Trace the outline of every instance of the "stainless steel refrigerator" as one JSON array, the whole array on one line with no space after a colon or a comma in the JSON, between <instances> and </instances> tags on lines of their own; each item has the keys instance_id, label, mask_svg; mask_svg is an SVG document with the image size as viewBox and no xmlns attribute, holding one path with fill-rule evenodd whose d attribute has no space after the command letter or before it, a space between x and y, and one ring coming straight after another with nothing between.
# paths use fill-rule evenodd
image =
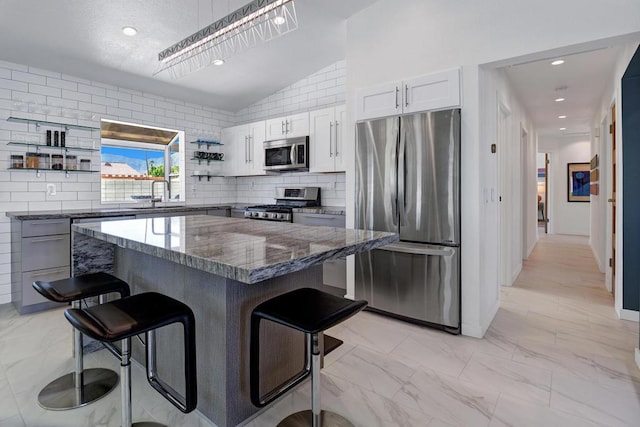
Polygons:
<instances>
[{"instance_id":1,"label":"stainless steel refrigerator","mask_svg":"<svg viewBox=\"0 0 640 427\"><path fill-rule=\"evenodd\" d=\"M461 320L460 248L460 109L447 110L386 118L356 123L356 228L395 232L400 235L400 241L376 250L356 255L355 297L367 300L371 310L414 322L442 328L453 333L459 333Z\"/></svg>"}]
</instances>

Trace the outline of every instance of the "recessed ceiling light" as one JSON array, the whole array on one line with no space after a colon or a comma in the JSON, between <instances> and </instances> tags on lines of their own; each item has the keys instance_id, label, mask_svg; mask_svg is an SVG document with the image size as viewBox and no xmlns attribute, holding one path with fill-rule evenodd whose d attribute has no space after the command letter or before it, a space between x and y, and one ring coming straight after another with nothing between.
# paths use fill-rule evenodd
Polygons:
<instances>
[{"instance_id":1,"label":"recessed ceiling light","mask_svg":"<svg viewBox=\"0 0 640 427\"><path fill-rule=\"evenodd\" d=\"M221 59L216 59L212 61L213 65L219 66L224 65L225 61Z\"/></svg>"},{"instance_id":2,"label":"recessed ceiling light","mask_svg":"<svg viewBox=\"0 0 640 427\"><path fill-rule=\"evenodd\" d=\"M286 21L284 17L280 16L276 16L273 20L273 23L277 25L281 25L285 23Z\"/></svg>"},{"instance_id":3,"label":"recessed ceiling light","mask_svg":"<svg viewBox=\"0 0 640 427\"><path fill-rule=\"evenodd\" d=\"M560 131L562 131L566 130L566 127L563 127L559 128Z\"/></svg>"},{"instance_id":4,"label":"recessed ceiling light","mask_svg":"<svg viewBox=\"0 0 640 427\"><path fill-rule=\"evenodd\" d=\"M551 65L559 65L564 64L565 61L561 59L557 59L559 60L553 60L555 61L551 62Z\"/></svg>"},{"instance_id":5,"label":"recessed ceiling light","mask_svg":"<svg viewBox=\"0 0 640 427\"><path fill-rule=\"evenodd\" d=\"M564 115L561 115L557 117L560 119L564 119L568 116Z\"/></svg>"},{"instance_id":6,"label":"recessed ceiling light","mask_svg":"<svg viewBox=\"0 0 640 427\"><path fill-rule=\"evenodd\" d=\"M561 102L565 101L565 98L557 98L556 97L555 102Z\"/></svg>"},{"instance_id":7,"label":"recessed ceiling light","mask_svg":"<svg viewBox=\"0 0 640 427\"><path fill-rule=\"evenodd\" d=\"M137 33L137 29L133 27L129 26L126 26L122 28L122 30L123 34L129 36L135 36Z\"/></svg>"}]
</instances>

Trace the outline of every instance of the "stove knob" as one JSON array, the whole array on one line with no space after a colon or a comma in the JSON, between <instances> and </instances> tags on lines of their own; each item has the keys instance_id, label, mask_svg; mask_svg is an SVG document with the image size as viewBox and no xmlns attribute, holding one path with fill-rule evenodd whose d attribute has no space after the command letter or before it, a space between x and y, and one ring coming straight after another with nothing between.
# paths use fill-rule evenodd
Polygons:
<instances>
[{"instance_id":1,"label":"stove knob","mask_svg":"<svg viewBox=\"0 0 640 427\"><path fill-rule=\"evenodd\" d=\"M269 214L268 216L268 213L262 213L262 218L268 218Z\"/></svg>"},{"instance_id":2,"label":"stove knob","mask_svg":"<svg viewBox=\"0 0 640 427\"><path fill-rule=\"evenodd\" d=\"M259 215L259 213L258 212L254 212L253 215L254 217L258 217Z\"/></svg>"},{"instance_id":3,"label":"stove knob","mask_svg":"<svg viewBox=\"0 0 640 427\"><path fill-rule=\"evenodd\" d=\"M280 216L276 213L274 213L270 216L274 219L276 219Z\"/></svg>"},{"instance_id":4,"label":"stove knob","mask_svg":"<svg viewBox=\"0 0 640 427\"><path fill-rule=\"evenodd\" d=\"M284 219L285 217L285 215L283 214L279 214L278 217L280 219Z\"/></svg>"}]
</instances>

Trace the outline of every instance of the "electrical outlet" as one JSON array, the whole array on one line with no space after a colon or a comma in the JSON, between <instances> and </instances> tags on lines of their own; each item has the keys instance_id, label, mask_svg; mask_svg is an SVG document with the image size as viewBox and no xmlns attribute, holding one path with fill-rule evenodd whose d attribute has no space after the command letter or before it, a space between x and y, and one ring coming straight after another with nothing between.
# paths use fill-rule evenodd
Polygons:
<instances>
[{"instance_id":1,"label":"electrical outlet","mask_svg":"<svg viewBox=\"0 0 640 427\"><path fill-rule=\"evenodd\" d=\"M56 185L52 183L48 183L46 186L47 190L47 194L52 196L57 194L56 187Z\"/></svg>"}]
</instances>

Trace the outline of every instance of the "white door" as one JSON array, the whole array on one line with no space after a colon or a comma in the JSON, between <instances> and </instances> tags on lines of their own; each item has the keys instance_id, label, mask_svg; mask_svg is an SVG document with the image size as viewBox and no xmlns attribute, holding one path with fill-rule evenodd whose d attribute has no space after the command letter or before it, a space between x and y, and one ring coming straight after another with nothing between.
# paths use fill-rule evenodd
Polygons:
<instances>
[{"instance_id":1,"label":"white door","mask_svg":"<svg viewBox=\"0 0 640 427\"><path fill-rule=\"evenodd\" d=\"M333 107L310 112L309 117L310 126L309 141L309 150L311 154L309 161L310 172L331 172L335 171L335 109Z\"/></svg>"},{"instance_id":2,"label":"white door","mask_svg":"<svg viewBox=\"0 0 640 427\"><path fill-rule=\"evenodd\" d=\"M448 108L460 106L460 78L459 74L460 70L456 69L448 70L406 80L402 86L403 112L408 113Z\"/></svg>"},{"instance_id":3,"label":"white door","mask_svg":"<svg viewBox=\"0 0 640 427\"><path fill-rule=\"evenodd\" d=\"M390 82L382 85L360 89L356 95L356 121L390 116L402 113L402 104L401 100L402 94L400 90L402 82Z\"/></svg>"}]
</instances>

